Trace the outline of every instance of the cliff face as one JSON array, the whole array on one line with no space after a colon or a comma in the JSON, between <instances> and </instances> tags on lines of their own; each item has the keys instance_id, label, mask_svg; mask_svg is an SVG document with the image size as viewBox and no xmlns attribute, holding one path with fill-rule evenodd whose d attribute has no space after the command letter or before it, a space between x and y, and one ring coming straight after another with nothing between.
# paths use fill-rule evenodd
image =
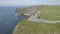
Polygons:
<instances>
[{"instance_id":1,"label":"cliff face","mask_svg":"<svg viewBox=\"0 0 60 34\"><path fill-rule=\"evenodd\" d=\"M18 14L23 14L27 16L30 16L38 11L41 11L39 10L43 7L41 6L31 6L22 8L16 10Z\"/></svg>"},{"instance_id":2,"label":"cliff face","mask_svg":"<svg viewBox=\"0 0 60 34\"><path fill-rule=\"evenodd\" d=\"M27 8L23 7L25 8L20 8L16 9L16 13L22 15L20 14L25 14L27 12Z\"/></svg>"}]
</instances>

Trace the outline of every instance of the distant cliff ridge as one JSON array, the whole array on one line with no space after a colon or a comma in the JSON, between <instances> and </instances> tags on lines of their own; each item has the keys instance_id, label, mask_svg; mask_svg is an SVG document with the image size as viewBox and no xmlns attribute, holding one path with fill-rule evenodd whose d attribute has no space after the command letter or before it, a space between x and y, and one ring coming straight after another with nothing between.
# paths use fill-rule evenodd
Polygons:
<instances>
[{"instance_id":1,"label":"distant cliff ridge","mask_svg":"<svg viewBox=\"0 0 60 34\"><path fill-rule=\"evenodd\" d=\"M30 6L22 8L17 8L16 11L17 14L23 15L30 16L38 11L41 11L39 10L43 7L41 6Z\"/></svg>"}]
</instances>

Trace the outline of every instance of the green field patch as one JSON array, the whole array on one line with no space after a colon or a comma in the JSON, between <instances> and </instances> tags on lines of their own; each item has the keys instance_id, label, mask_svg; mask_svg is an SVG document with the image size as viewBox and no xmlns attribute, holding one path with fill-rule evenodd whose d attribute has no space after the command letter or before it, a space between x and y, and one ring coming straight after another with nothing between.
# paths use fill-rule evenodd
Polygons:
<instances>
[{"instance_id":1,"label":"green field patch","mask_svg":"<svg viewBox=\"0 0 60 34\"><path fill-rule=\"evenodd\" d=\"M51 15L46 14L48 15L43 14L45 15L41 14L40 14L43 19L50 20L60 20L60 17Z\"/></svg>"},{"instance_id":2,"label":"green field patch","mask_svg":"<svg viewBox=\"0 0 60 34\"><path fill-rule=\"evenodd\" d=\"M56 17L59 16L60 16L60 6L43 6L42 10L40 14L42 18L49 20L60 20L60 17ZM52 17L52 15L53 15L53 16Z\"/></svg>"}]
</instances>

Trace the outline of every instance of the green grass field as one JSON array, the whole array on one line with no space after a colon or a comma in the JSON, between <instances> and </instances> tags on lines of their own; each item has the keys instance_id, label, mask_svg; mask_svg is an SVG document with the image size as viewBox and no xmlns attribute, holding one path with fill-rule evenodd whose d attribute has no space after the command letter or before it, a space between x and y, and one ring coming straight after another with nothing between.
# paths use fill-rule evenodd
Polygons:
<instances>
[{"instance_id":1,"label":"green grass field","mask_svg":"<svg viewBox=\"0 0 60 34\"><path fill-rule=\"evenodd\" d=\"M13 32L13 34L60 34L60 23L53 24L43 23L33 22L26 20L24 20L20 22L19 23L16 27Z\"/></svg>"},{"instance_id":2,"label":"green grass field","mask_svg":"<svg viewBox=\"0 0 60 34\"><path fill-rule=\"evenodd\" d=\"M60 20L60 6L43 6L42 10L40 14L42 18L49 20Z\"/></svg>"},{"instance_id":3,"label":"green grass field","mask_svg":"<svg viewBox=\"0 0 60 34\"><path fill-rule=\"evenodd\" d=\"M55 24L51 23L47 23L35 22L29 21L26 19L18 23L13 32L13 34L60 34L60 23L53 23ZM44 6L42 9L41 13L40 14L43 19L52 20L60 20L60 17L55 17L57 16L60 16L60 6ZM53 16L54 14L55 16Z\"/></svg>"}]
</instances>

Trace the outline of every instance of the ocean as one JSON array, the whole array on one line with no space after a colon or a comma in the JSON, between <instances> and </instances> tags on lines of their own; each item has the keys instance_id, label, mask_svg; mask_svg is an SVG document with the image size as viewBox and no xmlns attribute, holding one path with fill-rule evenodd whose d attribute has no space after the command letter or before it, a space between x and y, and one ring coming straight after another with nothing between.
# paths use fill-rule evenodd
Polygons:
<instances>
[{"instance_id":1,"label":"ocean","mask_svg":"<svg viewBox=\"0 0 60 34\"><path fill-rule=\"evenodd\" d=\"M0 34L12 34L13 31L18 22L21 21L27 17L28 16L22 15L18 17L19 16L17 16L15 11L17 7L18 8L22 8L22 6L3 6L5 7L0 7Z\"/></svg>"}]
</instances>

